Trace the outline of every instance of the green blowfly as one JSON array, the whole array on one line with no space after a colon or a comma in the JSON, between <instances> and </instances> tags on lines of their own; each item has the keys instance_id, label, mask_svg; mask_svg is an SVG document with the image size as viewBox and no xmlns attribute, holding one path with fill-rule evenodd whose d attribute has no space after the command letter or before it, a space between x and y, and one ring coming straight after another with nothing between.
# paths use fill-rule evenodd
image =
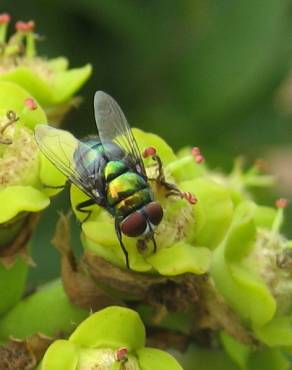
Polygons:
<instances>
[{"instance_id":1,"label":"green blowfly","mask_svg":"<svg viewBox=\"0 0 292 370\"><path fill-rule=\"evenodd\" d=\"M85 209L95 203L107 210L114 218L116 233L121 247L125 256L127 266L129 269L129 260L128 253L122 240L122 234L131 237L141 237L145 240L152 239L155 253L157 247L154 236L155 227L160 223L163 217L163 210L160 204L155 201L146 172L142 158L135 139L124 115L118 104L106 93L99 91L95 94L94 100L95 118L99 136L90 136L82 140L78 140L68 132L45 125L37 125L35 132L36 140L41 150L48 159L67 177L69 182L77 186L90 198L79 204L76 209L87 214L86 220L90 215L90 211ZM192 203L192 198L189 193L183 193L178 190L175 185L165 182L161 161L154 148L149 147L144 152L144 156L151 156L158 164L159 174L156 180L167 189L168 195L177 195L185 198Z\"/></svg>"}]
</instances>

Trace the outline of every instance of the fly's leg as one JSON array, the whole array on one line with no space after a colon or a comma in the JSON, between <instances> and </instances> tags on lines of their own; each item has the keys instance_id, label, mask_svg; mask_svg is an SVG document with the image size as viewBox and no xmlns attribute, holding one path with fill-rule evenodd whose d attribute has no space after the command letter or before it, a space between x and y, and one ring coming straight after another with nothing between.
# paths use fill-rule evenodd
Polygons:
<instances>
[{"instance_id":1,"label":"fly's leg","mask_svg":"<svg viewBox=\"0 0 292 370\"><path fill-rule=\"evenodd\" d=\"M152 240L153 246L153 253L156 253L157 249L157 246L155 238L153 229L152 228L151 224L149 221L148 225L150 229L150 239Z\"/></svg>"},{"instance_id":2,"label":"fly's leg","mask_svg":"<svg viewBox=\"0 0 292 370\"><path fill-rule=\"evenodd\" d=\"M52 189L63 189L61 190L65 189L66 185L67 184L56 186L49 185L47 184L43 184L44 189L45 188Z\"/></svg>"},{"instance_id":3,"label":"fly's leg","mask_svg":"<svg viewBox=\"0 0 292 370\"><path fill-rule=\"evenodd\" d=\"M115 221L115 228L118 239L123 252L125 256L126 264L127 268L130 269L129 260L128 252L127 251L122 241L122 236L118 220L116 218Z\"/></svg>"},{"instance_id":4,"label":"fly's leg","mask_svg":"<svg viewBox=\"0 0 292 370\"><path fill-rule=\"evenodd\" d=\"M166 189L166 197L173 196L178 196L178 197L186 199L189 203L194 204L195 204L197 200L195 196L192 194L188 192L184 192L182 191L174 184L167 182L165 176L163 169L163 164L161 159L157 154L155 148L149 147L151 148L146 148L143 153L143 157L147 157L151 156L154 161L156 161L158 170L158 175L156 179L148 179L151 180L155 180L158 184Z\"/></svg>"},{"instance_id":5,"label":"fly's leg","mask_svg":"<svg viewBox=\"0 0 292 370\"><path fill-rule=\"evenodd\" d=\"M81 224L88 220L92 212L91 210L87 210L83 208L85 208L93 205L97 202L92 199L88 199L88 200L82 202L78 204L77 203L76 210L78 211L86 214L86 217L82 220Z\"/></svg>"},{"instance_id":6,"label":"fly's leg","mask_svg":"<svg viewBox=\"0 0 292 370\"><path fill-rule=\"evenodd\" d=\"M156 253L157 249L157 246L154 234L152 231L151 237L153 244L153 253Z\"/></svg>"}]
</instances>

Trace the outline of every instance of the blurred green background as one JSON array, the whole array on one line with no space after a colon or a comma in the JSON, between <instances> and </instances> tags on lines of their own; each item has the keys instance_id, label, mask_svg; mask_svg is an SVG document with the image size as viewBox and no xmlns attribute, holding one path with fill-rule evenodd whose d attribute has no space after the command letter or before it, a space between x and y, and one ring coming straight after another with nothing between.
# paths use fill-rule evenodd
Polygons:
<instances>
[{"instance_id":1,"label":"blurred green background","mask_svg":"<svg viewBox=\"0 0 292 370\"><path fill-rule=\"evenodd\" d=\"M40 54L50 57L62 55L69 57L73 68L89 62L93 65L93 76L80 93L85 98L81 106L66 117L64 127L81 136L95 132L92 101L95 90L101 89L111 94L123 108L131 125L152 131L162 136L176 149L186 145L199 145L212 167L230 169L234 157L243 154L249 162L258 157L267 158L271 169L280 175L279 194L289 197L292 193L292 82L291 76L292 58L292 2L287 0L193 0L169 1L163 0L123 0L73 0L69 2L56 0L29 0L23 1L1 0L1 10L11 13L14 21L34 19L37 25L37 32L46 38L38 44ZM57 209L68 207L68 191L54 199L54 205L44 215L34 242L34 257L42 268L32 272L31 281L43 281L58 274L58 254L51 248L47 248L55 226ZM292 214L285 225L287 233L291 235ZM75 224L74 235L78 236L78 228ZM268 197L267 202L271 204L273 197Z\"/></svg>"}]
</instances>

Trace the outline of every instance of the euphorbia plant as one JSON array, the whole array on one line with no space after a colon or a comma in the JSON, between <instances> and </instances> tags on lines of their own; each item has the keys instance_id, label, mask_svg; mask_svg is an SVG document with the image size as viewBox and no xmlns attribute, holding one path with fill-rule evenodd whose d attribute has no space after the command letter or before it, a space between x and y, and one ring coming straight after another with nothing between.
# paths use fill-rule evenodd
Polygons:
<instances>
[{"instance_id":1,"label":"euphorbia plant","mask_svg":"<svg viewBox=\"0 0 292 370\"><path fill-rule=\"evenodd\" d=\"M145 347L145 330L141 320L136 312L126 308L111 306L92 315L77 327L68 340L57 340L49 347L39 367L39 370L85 370L90 369L113 370L151 370L155 369L166 370L183 370L175 359L165 352L157 349Z\"/></svg>"},{"instance_id":2,"label":"euphorbia plant","mask_svg":"<svg viewBox=\"0 0 292 370\"><path fill-rule=\"evenodd\" d=\"M66 178L40 153L34 138L34 126L48 121L47 115L63 113L67 109L73 94L88 77L91 70L90 65L76 70L67 70L67 61L63 58L48 60L36 56L34 22L16 22L16 33L7 39L7 27L11 17L3 13L0 17L0 40L2 47L0 57L0 227L0 340L4 342L11 336L17 337L29 353L31 340L37 331L51 337L46 343L53 342L44 355L32 356L33 367L43 357L38 369L45 370L71 369L80 370L98 368L106 370L160 370L182 369L170 355L157 349L145 347L145 329L137 313L139 312L149 333L148 340L153 347L172 349L186 370L210 370L215 368L227 370L284 370L289 368L288 355L292 345L292 331L291 314L292 302L291 267L292 263L291 242L280 232L287 200L279 199L274 207L259 205L252 197L249 187L271 185L274 181L271 176L261 174L257 164L244 172L241 161L236 161L231 174L227 175L209 169L199 147L185 148L176 153L159 136L132 129L141 151L148 150L144 163L154 197L163 207L163 219L155 231L156 252L151 243L140 238L123 237L124 243L129 255L130 269L126 264L116 233L112 217L100 207L93 204L89 218L76 207L88 197L75 186L71 186L71 198L72 208L81 224L81 241L85 251L77 262L70 248L67 229L55 238L55 243L62 253L62 275L64 288L59 279L46 285L29 296L20 299L24 291L28 265L32 263L29 252L29 241L39 212L49 206L51 197L65 184ZM155 153L161 158L165 179L181 190L170 198L158 179L159 173ZM70 145L71 133L64 133L70 148L70 159L74 158L75 146ZM11 347L0 347L0 356ZM19 342L14 340L12 348L18 348ZM90 316L76 327L92 311L98 311Z\"/></svg>"},{"instance_id":3,"label":"euphorbia plant","mask_svg":"<svg viewBox=\"0 0 292 370\"><path fill-rule=\"evenodd\" d=\"M9 14L4 13L0 15L0 42L1 46L0 61L0 80L10 81L16 83L24 88L34 97L47 113L49 120L55 123L59 122L75 101L73 96L87 80L91 73L91 66L88 64L80 68L68 69L69 62L67 58L63 57L59 57L52 59L48 59L37 55L36 41L39 37L35 32L35 21L29 21L27 22L19 21L15 23L15 33L8 38L7 35L8 25L11 18Z\"/></svg>"}]
</instances>

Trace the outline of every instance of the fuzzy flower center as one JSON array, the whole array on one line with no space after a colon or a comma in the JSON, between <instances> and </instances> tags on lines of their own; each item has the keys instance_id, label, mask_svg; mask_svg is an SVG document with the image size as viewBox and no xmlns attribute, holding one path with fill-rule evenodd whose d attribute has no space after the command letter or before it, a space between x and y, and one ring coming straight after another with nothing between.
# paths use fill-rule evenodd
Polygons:
<instances>
[{"instance_id":1,"label":"fuzzy flower center","mask_svg":"<svg viewBox=\"0 0 292 370\"><path fill-rule=\"evenodd\" d=\"M186 239L194 224L193 205L189 203L186 199L181 199L178 195L167 196L167 190L157 181L151 181L151 186L156 200L160 203L163 208L164 214L162 221L158 226L155 232L156 241L160 248L170 246L179 241ZM148 178L157 178L157 167L151 166L146 168ZM179 190L179 184L175 184L174 179L169 174L165 173L166 182L176 185Z\"/></svg>"},{"instance_id":2,"label":"fuzzy flower center","mask_svg":"<svg viewBox=\"0 0 292 370\"><path fill-rule=\"evenodd\" d=\"M80 354L78 365L76 370L111 370L114 368L114 364L118 361L116 357L116 351L109 349L83 349ZM137 362L131 355L128 359L123 362L121 369L126 370L141 370Z\"/></svg>"},{"instance_id":3,"label":"fuzzy flower center","mask_svg":"<svg viewBox=\"0 0 292 370\"><path fill-rule=\"evenodd\" d=\"M292 305L292 269L281 263L281 262L285 256L285 252L287 249L287 240L279 234L269 230L263 229L258 229L256 244L254 249L248 258L248 263L254 265L254 268L267 285L278 303L278 313L283 314L288 312ZM279 308L281 308L281 312L279 312Z\"/></svg>"},{"instance_id":4,"label":"fuzzy flower center","mask_svg":"<svg viewBox=\"0 0 292 370\"><path fill-rule=\"evenodd\" d=\"M42 79L43 79L49 82L52 81L52 77L55 72L50 67L45 59L38 57L33 58L22 57L18 57L12 60L12 57L5 57L1 59L0 71L0 75L5 74L14 70L16 66L26 67L31 70Z\"/></svg>"},{"instance_id":5,"label":"fuzzy flower center","mask_svg":"<svg viewBox=\"0 0 292 370\"><path fill-rule=\"evenodd\" d=\"M11 185L26 184L31 184L35 181L34 174L37 173L36 169L38 165L37 157L38 153L38 149L32 133L28 128L23 127L19 127L13 124L5 128L6 129L1 133L0 142L0 187ZM0 132L7 124L7 118L3 116L0 120Z\"/></svg>"}]
</instances>

